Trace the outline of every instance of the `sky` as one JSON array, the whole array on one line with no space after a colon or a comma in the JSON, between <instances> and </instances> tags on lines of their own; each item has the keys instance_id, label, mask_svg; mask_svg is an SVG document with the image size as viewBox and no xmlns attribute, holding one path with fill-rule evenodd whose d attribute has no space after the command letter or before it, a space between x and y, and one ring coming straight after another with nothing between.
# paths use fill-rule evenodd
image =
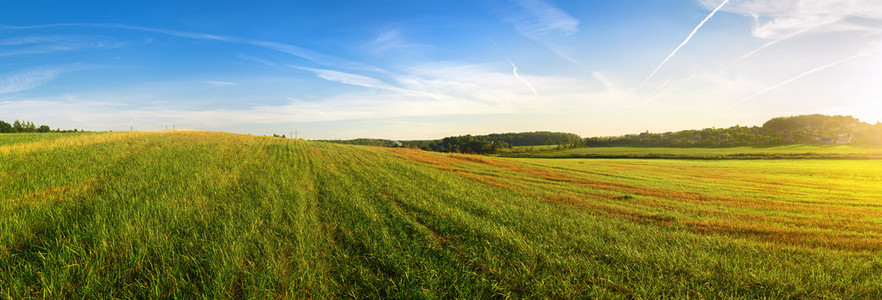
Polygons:
<instances>
[{"instance_id":1,"label":"sky","mask_svg":"<svg viewBox=\"0 0 882 300\"><path fill-rule=\"evenodd\" d=\"M391 139L431 139L454 135L533 131L564 131L586 136L610 136L648 131L659 132L716 127L760 125L772 117L817 113L851 115L870 123L882 122L882 0L600 0L342 1L52 1L6 1L0 11L0 121L26 120L56 128L103 131L160 130L169 127L263 135L296 133L306 139L386 138Z\"/></svg>"}]
</instances>

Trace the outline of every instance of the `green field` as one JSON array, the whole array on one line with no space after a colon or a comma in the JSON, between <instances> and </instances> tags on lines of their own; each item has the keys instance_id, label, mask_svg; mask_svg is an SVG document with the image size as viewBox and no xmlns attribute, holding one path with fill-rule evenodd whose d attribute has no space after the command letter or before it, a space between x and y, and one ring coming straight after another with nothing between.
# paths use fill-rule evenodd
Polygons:
<instances>
[{"instance_id":1,"label":"green field","mask_svg":"<svg viewBox=\"0 0 882 300\"><path fill-rule=\"evenodd\" d=\"M503 154L526 153L530 152L551 151L556 150L560 147L557 145L537 145L535 146L514 146L510 148L503 148L497 149L497 152Z\"/></svg>"},{"instance_id":2,"label":"green field","mask_svg":"<svg viewBox=\"0 0 882 300\"><path fill-rule=\"evenodd\" d=\"M344 145L224 133L179 131L50 136L15 134L0 136L0 298L349 298L487 298L492 297L587 298L881 298L882 289L882 160L737 160L543 159L490 157Z\"/></svg>"},{"instance_id":3,"label":"green field","mask_svg":"<svg viewBox=\"0 0 882 300\"><path fill-rule=\"evenodd\" d=\"M537 148L531 151L529 148L517 147L507 152L501 152L502 156L517 157L550 158L629 158L678 159L882 159L882 148L845 145L787 145L783 146L755 147L718 147L714 148L692 147L679 148L675 147L616 146L604 147L587 147L559 150L555 150L554 146L543 149Z\"/></svg>"}]
</instances>

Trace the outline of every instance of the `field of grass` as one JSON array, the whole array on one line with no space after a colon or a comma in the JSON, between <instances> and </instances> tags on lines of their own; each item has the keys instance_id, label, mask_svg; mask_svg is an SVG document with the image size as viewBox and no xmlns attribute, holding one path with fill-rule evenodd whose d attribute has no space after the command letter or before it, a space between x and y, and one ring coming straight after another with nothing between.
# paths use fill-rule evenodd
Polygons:
<instances>
[{"instance_id":1,"label":"field of grass","mask_svg":"<svg viewBox=\"0 0 882 300\"><path fill-rule=\"evenodd\" d=\"M518 151L502 152L502 156L519 157L550 158L643 158L666 159L882 159L882 148L845 145L784 145L786 146L752 147L718 147L714 148L700 147L653 147L633 146L587 147L559 150L551 148L545 150L532 152L522 149Z\"/></svg>"},{"instance_id":2,"label":"field of grass","mask_svg":"<svg viewBox=\"0 0 882 300\"><path fill-rule=\"evenodd\" d=\"M352 297L433 298L546 297L649 298L672 297L723 298L882 298L882 184L882 160L676 160L504 158L353 146L224 133L176 132L90 134L39 140L23 133L0 137L0 298L169 298L331 298Z\"/></svg>"},{"instance_id":3,"label":"field of grass","mask_svg":"<svg viewBox=\"0 0 882 300\"><path fill-rule=\"evenodd\" d=\"M74 136L86 136L99 133L89 132L65 133L51 133L29 134L0 134L0 149L6 149L1 151L12 150L14 145L31 144L36 144L36 142L50 142L50 141L63 138L68 139Z\"/></svg>"}]
</instances>

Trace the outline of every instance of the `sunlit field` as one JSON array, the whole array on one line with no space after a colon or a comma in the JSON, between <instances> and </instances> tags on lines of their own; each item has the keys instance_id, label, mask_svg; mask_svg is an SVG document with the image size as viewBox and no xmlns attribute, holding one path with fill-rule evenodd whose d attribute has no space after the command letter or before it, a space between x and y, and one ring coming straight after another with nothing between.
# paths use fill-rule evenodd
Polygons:
<instances>
[{"instance_id":1,"label":"sunlit field","mask_svg":"<svg viewBox=\"0 0 882 300\"><path fill-rule=\"evenodd\" d=\"M508 158L354 146L214 132L180 131L53 135L19 134L0 135L0 298L340 298L344 297L441 298L537 297L560 298L653 298L670 297L721 298L882 298L882 160L811 159L721 160Z\"/></svg>"},{"instance_id":2,"label":"sunlit field","mask_svg":"<svg viewBox=\"0 0 882 300\"><path fill-rule=\"evenodd\" d=\"M528 146L516 147L501 154L505 156L524 157L559 158L663 158L686 159L809 159L813 158L826 159L882 159L882 148L878 147L843 145L781 145L783 146L725 147L657 147L635 146L586 147L558 150L554 146L536 147L532 149Z\"/></svg>"}]
</instances>

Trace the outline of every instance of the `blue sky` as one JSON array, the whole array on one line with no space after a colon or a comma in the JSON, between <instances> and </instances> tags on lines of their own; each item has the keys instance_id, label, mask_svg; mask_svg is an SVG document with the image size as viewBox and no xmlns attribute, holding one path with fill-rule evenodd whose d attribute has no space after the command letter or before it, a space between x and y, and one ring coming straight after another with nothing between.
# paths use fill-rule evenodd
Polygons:
<instances>
[{"instance_id":1,"label":"blue sky","mask_svg":"<svg viewBox=\"0 0 882 300\"><path fill-rule=\"evenodd\" d=\"M538 0L414 1L35 1L6 2L0 13L0 120L24 119L55 127L94 130L158 130L173 124L178 128L227 131L261 135L297 131L302 138L327 139L365 137L403 139L438 138L451 135L544 130L572 132L585 136L617 135L645 131L659 132L716 126L759 125L770 117L812 113L849 114L871 123L882 121L882 3L875 0L770 0L562 1Z\"/></svg>"}]
</instances>

